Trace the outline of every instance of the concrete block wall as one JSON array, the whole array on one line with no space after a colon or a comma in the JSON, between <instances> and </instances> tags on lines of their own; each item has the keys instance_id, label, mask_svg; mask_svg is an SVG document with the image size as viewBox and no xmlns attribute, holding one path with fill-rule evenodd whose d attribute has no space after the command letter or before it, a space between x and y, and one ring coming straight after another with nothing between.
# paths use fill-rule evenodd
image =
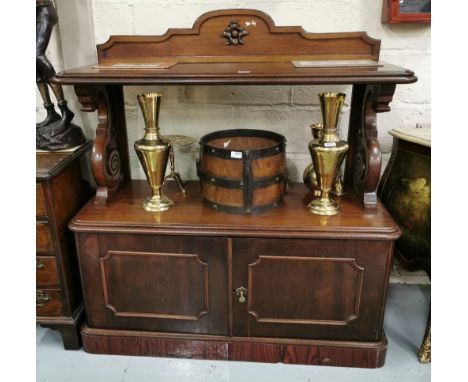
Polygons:
<instances>
[{"instance_id":1,"label":"concrete block wall","mask_svg":"<svg viewBox=\"0 0 468 382\"><path fill-rule=\"evenodd\" d=\"M277 25L299 25L309 32L367 31L370 36L382 40L381 59L414 70L420 80L414 85L398 86L391 107L391 112L378 115L379 136L384 156L384 165L388 161L392 140L388 132L392 128L413 126L417 123L430 123L431 113L430 74L430 25L385 25L380 22L382 0L267 0L245 1L185 0L81 0L89 3L95 45L104 43L111 34L163 34L170 27L190 28L197 17L207 11L230 8L248 8L261 10L269 14ZM136 94L151 90L164 92L160 122L163 134L182 134L194 137L197 142L202 135L215 130L238 128L266 129L278 132L286 136L288 165L291 181L301 181L303 170L310 161L307 144L311 138L309 124L321 120L317 94L322 91L342 91L347 93L347 103L342 112L340 123L340 135L345 139L347 132L351 86L318 86L193 86L125 87L125 99L132 172L132 178L144 178L144 174L133 150L133 142L142 136L144 127L142 115L137 104ZM198 156L198 143L187 150L176 152L176 166L185 179L196 179L194 159ZM92 137L95 125L84 126L88 136ZM67 7L68 0L58 0L60 6ZM89 124L94 121L88 116Z\"/></svg>"}]
</instances>

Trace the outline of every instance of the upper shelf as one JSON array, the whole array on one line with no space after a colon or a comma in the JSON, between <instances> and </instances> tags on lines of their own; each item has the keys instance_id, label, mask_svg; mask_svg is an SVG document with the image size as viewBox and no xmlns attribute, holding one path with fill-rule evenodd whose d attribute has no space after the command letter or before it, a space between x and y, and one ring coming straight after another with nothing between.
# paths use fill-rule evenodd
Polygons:
<instances>
[{"instance_id":1,"label":"upper shelf","mask_svg":"<svg viewBox=\"0 0 468 382\"><path fill-rule=\"evenodd\" d=\"M298 27L277 27L268 15L258 10L234 9L209 12L199 17L191 29L169 29L163 36L111 36L107 42L97 46L98 64L64 71L56 75L55 81L64 84L174 84L315 84L338 83L348 84L361 83L411 83L417 80L412 71L394 65L382 63L378 65L355 67L316 67L296 68L291 61L329 61L340 63L350 60L365 60L374 63L379 61L380 41L369 37L366 32L340 33L309 33ZM161 69L150 68L146 65L161 65ZM131 65L127 69L120 65Z\"/></svg>"}]
</instances>

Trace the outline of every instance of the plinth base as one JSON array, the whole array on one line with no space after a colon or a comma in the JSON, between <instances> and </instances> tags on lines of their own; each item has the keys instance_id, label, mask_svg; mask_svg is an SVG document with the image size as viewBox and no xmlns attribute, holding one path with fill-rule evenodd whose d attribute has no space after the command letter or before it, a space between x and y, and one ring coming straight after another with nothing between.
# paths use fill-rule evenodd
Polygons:
<instances>
[{"instance_id":1,"label":"plinth base","mask_svg":"<svg viewBox=\"0 0 468 382\"><path fill-rule=\"evenodd\" d=\"M218 336L121 330L97 329L83 325L81 329L84 350L89 353L103 354L166 357L215 360L253 361L257 362L317 365L369 368L378 368L383 366L385 359L387 347L387 340L384 334L379 342L363 342L341 341L257 338Z\"/></svg>"}]
</instances>

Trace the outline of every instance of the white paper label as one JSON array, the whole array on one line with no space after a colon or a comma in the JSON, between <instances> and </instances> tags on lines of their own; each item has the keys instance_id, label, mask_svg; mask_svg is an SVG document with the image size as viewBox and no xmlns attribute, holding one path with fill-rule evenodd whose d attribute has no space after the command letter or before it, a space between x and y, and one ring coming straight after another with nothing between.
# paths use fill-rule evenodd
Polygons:
<instances>
[{"instance_id":1,"label":"white paper label","mask_svg":"<svg viewBox=\"0 0 468 382\"><path fill-rule=\"evenodd\" d=\"M324 146L327 147L336 147L336 143L334 142L324 142Z\"/></svg>"},{"instance_id":2,"label":"white paper label","mask_svg":"<svg viewBox=\"0 0 468 382\"><path fill-rule=\"evenodd\" d=\"M293 65L297 68L318 67L380 67L384 65L379 62L371 60L325 60L303 61L298 61L294 60L296 61L291 61Z\"/></svg>"},{"instance_id":3,"label":"white paper label","mask_svg":"<svg viewBox=\"0 0 468 382\"><path fill-rule=\"evenodd\" d=\"M231 152L231 158L241 159L242 157L242 152L232 151Z\"/></svg>"}]
</instances>

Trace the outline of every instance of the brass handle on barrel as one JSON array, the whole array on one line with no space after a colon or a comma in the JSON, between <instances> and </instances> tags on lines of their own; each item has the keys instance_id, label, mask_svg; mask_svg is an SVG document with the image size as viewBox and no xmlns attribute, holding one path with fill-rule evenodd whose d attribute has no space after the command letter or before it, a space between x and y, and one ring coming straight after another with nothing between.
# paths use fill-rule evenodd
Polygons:
<instances>
[{"instance_id":1,"label":"brass handle on barrel","mask_svg":"<svg viewBox=\"0 0 468 382\"><path fill-rule=\"evenodd\" d=\"M235 289L235 293L238 298L239 303L245 303L246 299L246 298L248 291L247 289L243 287L238 287L240 288Z\"/></svg>"}]
</instances>

